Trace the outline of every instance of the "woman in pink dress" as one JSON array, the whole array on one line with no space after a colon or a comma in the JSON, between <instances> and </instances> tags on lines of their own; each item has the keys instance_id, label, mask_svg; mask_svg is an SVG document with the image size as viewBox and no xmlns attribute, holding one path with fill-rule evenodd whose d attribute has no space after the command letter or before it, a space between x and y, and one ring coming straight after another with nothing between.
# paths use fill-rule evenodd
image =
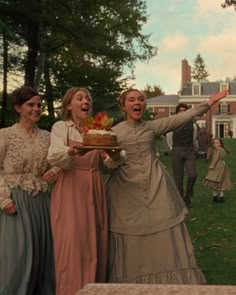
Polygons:
<instances>
[{"instance_id":1,"label":"woman in pink dress","mask_svg":"<svg viewBox=\"0 0 236 295\"><path fill-rule=\"evenodd\" d=\"M56 295L73 295L80 289L88 283L105 282L106 278L107 250L107 212L105 194L102 177L100 171L100 163L101 159L99 150L94 150L88 151L85 155L84 151L75 147L82 144L82 136L81 129L92 108L92 97L86 88L71 87L66 93L63 99L64 121L58 121L53 125L51 135L51 142L48 154L48 161L63 169L54 188L52 193L51 214L51 219L54 242L56 274Z\"/></svg>"}]
</instances>

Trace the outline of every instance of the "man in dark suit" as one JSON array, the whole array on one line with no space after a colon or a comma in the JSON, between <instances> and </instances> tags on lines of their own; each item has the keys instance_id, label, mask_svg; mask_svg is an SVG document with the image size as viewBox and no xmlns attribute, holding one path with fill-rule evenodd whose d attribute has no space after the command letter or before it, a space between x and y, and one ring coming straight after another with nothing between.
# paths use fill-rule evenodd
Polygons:
<instances>
[{"instance_id":1,"label":"man in dark suit","mask_svg":"<svg viewBox=\"0 0 236 295\"><path fill-rule=\"evenodd\" d=\"M187 207L192 207L192 203L191 200L193 196L193 190L197 175L195 161L195 153L198 147L197 142L197 128L196 124L191 121L185 124L180 128L173 132L169 132L166 136L167 143L171 151L173 175L174 179L179 191L185 202ZM176 113L182 112L187 110L188 108L187 104L179 103L176 108ZM187 172L187 182L185 192L184 189L184 172L185 168Z\"/></svg>"}]
</instances>

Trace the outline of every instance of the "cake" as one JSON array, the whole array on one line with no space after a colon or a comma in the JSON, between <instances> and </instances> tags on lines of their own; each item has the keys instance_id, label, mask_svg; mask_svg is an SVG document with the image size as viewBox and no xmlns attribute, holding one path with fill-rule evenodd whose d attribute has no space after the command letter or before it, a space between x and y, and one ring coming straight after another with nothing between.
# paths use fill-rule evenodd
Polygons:
<instances>
[{"instance_id":1,"label":"cake","mask_svg":"<svg viewBox=\"0 0 236 295\"><path fill-rule=\"evenodd\" d=\"M98 112L94 117L90 117L86 120L82 130L83 134L83 146L94 146L113 147L117 146L117 138L116 134L112 131L111 132L111 127L113 122L113 118L109 118L106 112Z\"/></svg>"},{"instance_id":2,"label":"cake","mask_svg":"<svg viewBox=\"0 0 236 295\"><path fill-rule=\"evenodd\" d=\"M117 137L114 132L113 132L109 130L89 129L88 132L84 133L83 136L83 145L86 146L117 146Z\"/></svg>"}]
</instances>

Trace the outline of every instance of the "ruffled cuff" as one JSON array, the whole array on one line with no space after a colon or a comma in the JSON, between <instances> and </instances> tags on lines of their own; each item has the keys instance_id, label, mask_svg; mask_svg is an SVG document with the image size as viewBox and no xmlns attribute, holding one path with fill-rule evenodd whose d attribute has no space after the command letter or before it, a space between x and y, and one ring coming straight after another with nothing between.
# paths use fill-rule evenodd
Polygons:
<instances>
[{"instance_id":1,"label":"ruffled cuff","mask_svg":"<svg viewBox=\"0 0 236 295\"><path fill-rule=\"evenodd\" d=\"M3 210L8 204L12 202L12 199L8 198L6 200L5 198L2 202L0 199L0 208Z\"/></svg>"},{"instance_id":2,"label":"ruffled cuff","mask_svg":"<svg viewBox=\"0 0 236 295\"><path fill-rule=\"evenodd\" d=\"M51 171L56 175L58 175L61 170L61 168L54 166L49 169L49 171Z\"/></svg>"}]
</instances>

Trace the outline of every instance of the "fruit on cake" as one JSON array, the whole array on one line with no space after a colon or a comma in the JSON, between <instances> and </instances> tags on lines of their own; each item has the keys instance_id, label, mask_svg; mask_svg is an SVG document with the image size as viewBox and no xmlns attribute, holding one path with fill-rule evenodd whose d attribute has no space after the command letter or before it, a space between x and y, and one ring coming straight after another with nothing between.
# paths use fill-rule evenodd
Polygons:
<instances>
[{"instance_id":1,"label":"fruit on cake","mask_svg":"<svg viewBox=\"0 0 236 295\"><path fill-rule=\"evenodd\" d=\"M86 146L117 146L117 138L116 134L112 131L111 130L110 131L113 120L112 118L108 118L108 116L106 112L101 112L92 117L90 117L86 120L85 125L83 129L83 145Z\"/></svg>"}]
</instances>

